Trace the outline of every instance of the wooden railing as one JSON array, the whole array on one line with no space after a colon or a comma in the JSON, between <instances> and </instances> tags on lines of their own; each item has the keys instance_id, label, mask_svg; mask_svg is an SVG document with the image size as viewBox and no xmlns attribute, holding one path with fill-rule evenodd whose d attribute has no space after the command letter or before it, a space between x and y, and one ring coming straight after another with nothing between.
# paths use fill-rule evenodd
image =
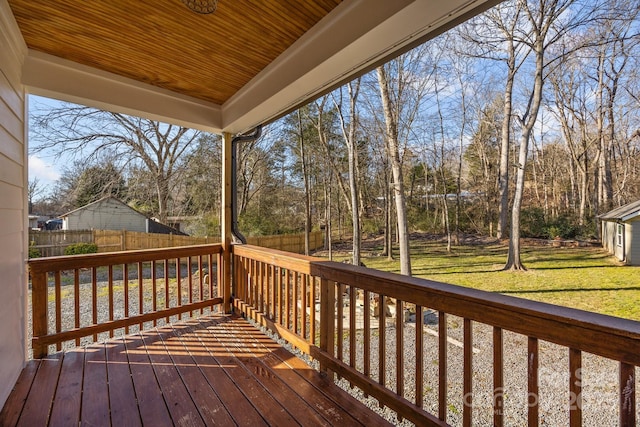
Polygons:
<instances>
[{"instance_id":1,"label":"wooden railing","mask_svg":"<svg viewBox=\"0 0 640 427\"><path fill-rule=\"evenodd\" d=\"M50 345L60 350L65 342L93 342L106 334L125 333L144 329L145 325L155 325L216 309L230 293L221 286L222 248L220 244L173 248L45 258L29 261L32 291L33 357L40 358L48 354Z\"/></svg>"},{"instance_id":2,"label":"wooden railing","mask_svg":"<svg viewBox=\"0 0 640 427\"><path fill-rule=\"evenodd\" d=\"M603 398L603 408L614 408L618 413L608 425L636 426L635 372L640 362L640 323L547 304L338 263L245 245L233 246L234 309L271 329L293 345L319 362L321 370L337 376L396 412L398 418L405 418L419 425L446 425L454 418L463 425L510 425L506 414L516 414L518 424L527 418L529 426L538 426L542 415L541 401L560 413L563 425L580 426L583 422L583 409ZM608 395L597 387L583 387L583 378L589 378L593 357L618 365L614 388ZM562 360L550 360L546 352L552 346ZM407 321L412 311L415 316L415 333ZM521 369L513 360L520 360Z\"/></svg>"}]
</instances>

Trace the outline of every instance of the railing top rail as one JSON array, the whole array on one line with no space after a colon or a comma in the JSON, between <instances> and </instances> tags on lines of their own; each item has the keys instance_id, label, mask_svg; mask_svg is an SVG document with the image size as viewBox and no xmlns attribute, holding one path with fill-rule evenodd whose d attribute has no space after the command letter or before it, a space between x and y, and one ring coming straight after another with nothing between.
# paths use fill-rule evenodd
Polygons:
<instances>
[{"instance_id":1,"label":"railing top rail","mask_svg":"<svg viewBox=\"0 0 640 427\"><path fill-rule=\"evenodd\" d=\"M640 365L640 322L494 293L418 278L410 277L286 252L247 245L237 245L233 247L234 254L277 265L294 271L353 286L419 305L477 321L508 330L635 365Z\"/></svg>"},{"instance_id":2,"label":"railing top rail","mask_svg":"<svg viewBox=\"0 0 640 427\"><path fill-rule=\"evenodd\" d=\"M29 260L28 264L32 273L38 273L71 269L97 267L122 264L134 262L143 262L161 259L166 259L187 257L213 253L222 253L222 248L221 243L211 244L186 246L154 249L137 250L65 256L38 258Z\"/></svg>"}]
</instances>

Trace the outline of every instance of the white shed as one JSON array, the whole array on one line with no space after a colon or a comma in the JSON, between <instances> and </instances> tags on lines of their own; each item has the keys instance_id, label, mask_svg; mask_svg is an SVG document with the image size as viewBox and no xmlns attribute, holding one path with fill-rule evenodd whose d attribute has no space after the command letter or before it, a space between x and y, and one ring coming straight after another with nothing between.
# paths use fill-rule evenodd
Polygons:
<instances>
[{"instance_id":1,"label":"white shed","mask_svg":"<svg viewBox=\"0 0 640 427\"><path fill-rule=\"evenodd\" d=\"M640 265L640 200L635 202L625 205L599 216L602 222L602 243L603 247L616 256L619 260L631 265Z\"/></svg>"},{"instance_id":2,"label":"white shed","mask_svg":"<svg viewBox=\"0 0 640 427\"><path fill-rule=\"evenodd\" d=\"M124 230L142 232L148 232L148 218L144 215L113 196L107 196L103 198L75 210L69 212L61 216L63 221L62 228L65 230L85 230L89 229L110 230Z\"/></svg>"}]
</instances>

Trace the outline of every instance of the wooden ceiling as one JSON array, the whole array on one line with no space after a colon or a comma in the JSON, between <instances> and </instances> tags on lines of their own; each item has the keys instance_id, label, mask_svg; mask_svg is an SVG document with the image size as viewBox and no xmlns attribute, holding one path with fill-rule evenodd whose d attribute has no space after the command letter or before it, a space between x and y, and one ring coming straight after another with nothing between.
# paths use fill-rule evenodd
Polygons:
<instances>
[{"instance_id":1,"label":"wooden ceiling","mask_svg":"<svg viewBox=\"0 0 640 427\"><path fill-rule=\"evenodd\" d=\"M128 0L59 0L53 1L9 0L9 4L28 48L201 100L221 105L338 5L342 0L219 0L216 13L203 15L192 12L179 0L132 1Z\"/></svg>"}]
</instances>

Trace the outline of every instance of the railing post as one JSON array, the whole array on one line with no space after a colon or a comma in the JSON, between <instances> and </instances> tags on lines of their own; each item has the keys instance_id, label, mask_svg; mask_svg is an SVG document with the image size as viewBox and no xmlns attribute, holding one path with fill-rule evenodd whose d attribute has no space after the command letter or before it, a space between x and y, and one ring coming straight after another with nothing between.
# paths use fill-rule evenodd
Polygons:
<instances>
[{"instance_id":1,"label":"railing post","mask_svg":"<svg viewBox=\"0 0 640 427\"><path fill-rule=\"evenodd\" d=\"M320 349L331 357L334 357L335 339L335 334L336 306L335 302L336 298L336 290L335 283L323 278L320 282ZM320 365L320 371L331 374L321 360Z\"/></svg>"},{"instance_id":2,"label":"railing post","mask_svg":"<svg viewBox=\"0 0 640 427\"><path fill-rule=\"evenodd\" d=\"M47 276L46 272L32 273L32 308L33 330L33 338L37 338L48 334L48 299ZM39 359L45 357L48 353L48 346L40 344L36 340L33 345L33 359Z\"/></svg>"},{"instance_id":3,"label":"railing post","mask_svg":"<svg viewBox=\"0 0 640 427\"><path fill-rule=\"evenodd\" d=\"M222 189L221 200L222 204L221 227L221 240L223 252L222 257L223 263L217 267L222 270L222 281L218 283L219 291L223 298L223 311L228 314L231 310L231 267L232 249L231 245L232 231L232 193L233 189L232 180L232 134L224 132L223 136L222 175Z\"/></svg>"}]
</instances>

